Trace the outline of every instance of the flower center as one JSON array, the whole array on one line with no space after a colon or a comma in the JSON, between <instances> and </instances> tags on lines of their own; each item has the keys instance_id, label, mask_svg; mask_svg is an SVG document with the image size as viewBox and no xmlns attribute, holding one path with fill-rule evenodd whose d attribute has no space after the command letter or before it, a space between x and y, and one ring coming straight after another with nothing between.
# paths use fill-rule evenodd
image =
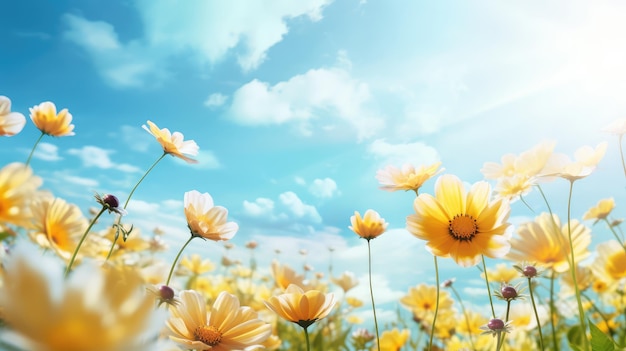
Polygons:
<instances>
[{"instance_id":1,"label":"flower center","mask_svg":"<svg viewBox=\"0 0 626 351\"><path fill-rule=\"evenodd\" d=\"M197 341L200 341L210 346L216 346L221 342L222 336L221 332L217 328L213 326L200 326L195 329L193 334Z\"/></svg>"},{"instance_id":2,"label":"flower center","mask_svg":"<svg viewBox=\"0 0 626 351\"><path fill-rule=\"evenodd\" d=\"M449 221L449 232L451 236L457 240L464 241L470 241L476 234L478 230L476 220L471 216L466 214L454 216L452 220Z\"/></svg>"}]
</instances>

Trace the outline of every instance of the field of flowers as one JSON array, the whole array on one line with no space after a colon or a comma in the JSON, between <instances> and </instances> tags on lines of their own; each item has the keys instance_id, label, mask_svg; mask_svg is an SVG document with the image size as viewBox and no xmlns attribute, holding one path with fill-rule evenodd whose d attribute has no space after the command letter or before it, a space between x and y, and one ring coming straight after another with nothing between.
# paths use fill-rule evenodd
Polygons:
<instances>
[{"instance_id":1,"label":"field of flowers","mask_svg":"<svg viewBox=\"0 0 626 351\"><path fill-rule=\"evenodd\" d=\"M151 269L163 260L165 233L155 227L147 237L123 217L136 189L150 180L149 173L168 154L193 164L198 148L195 142L148 121L143 127L162 147L163 153L138 181L125 200L110 194L94 194L94 208L84 210L42 188L42 180L29 165L34 152L42 138L74 136L71 113L66 109L58 111L53 102L44 102L29 109L30 121L42 132L27 160L0 166L0 350L69 351L176 350L476 350L618 350L626 347L626 249L621 219L612 214L616 202L611 198L601 199L580 218L571 218L571 197L578 181L592 175L610 143L579 147L573 158L553 152L555 143L545 142L519 154L505 154L499 163L486 161L481 171L485 179L468 186L455 175L445 174L441 164L389 166L375 174L382 190L415 192L414 208L407 210L406 228L432 252L437 284L420 283L410 288L400 300L397 322L378 324L371 277L368 282L371 300L361 301L349 293L359 283L349 271L339 275L316 272L306 265L295 269L275 259L268 269L259 269L255 257L256 242L248 241L249 260L242 262L227 256L240 225L228 219L227 209L214 203L210 194L192 190L184 194L184 214L190 237L175 252L165 281ZM491 308L480 311L464 301L453 280L439 279L438 260L446 258L463 267L478 266L487 289ZM386 231L388 224L374 209L350 217L350 229L369 244ZM10 148L10 137L20 132L28 121L23 113L12 111L10 99L0 95L0 135L5 148ZM524 197L532 191L544 197L546 212L536 213L532 221L513 226L510 222L512 201L525 202ZM553 213L544 188L557 181L568 182L570 199L566 213ZM226 252L219 263L185 251L189 245L204 245L222 242ZM590 248L592 226L606 226L613 237L603 238L593 253ZM621 152L622 135L626 134L626 120L619 120L604 130L616 137ZM354 312L360 309L370 310L375 324L364 329ZM435 183L434 194L422 193L420 189L429 179ZM485 257L499 259L495 266L487 266ZM504 306L505 314L497 316L495 306ZM368 252L370 278L372 254Z\"/></svg>"}]
</instances>

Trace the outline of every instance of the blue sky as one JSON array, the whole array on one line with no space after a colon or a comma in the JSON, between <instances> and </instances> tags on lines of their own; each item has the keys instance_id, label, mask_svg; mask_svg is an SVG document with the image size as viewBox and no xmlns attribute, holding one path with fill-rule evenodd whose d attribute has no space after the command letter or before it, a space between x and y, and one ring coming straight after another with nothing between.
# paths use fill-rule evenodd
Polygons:
<instances>
[{"instance_id":1,"label":"blue sky","mask_svg":"<svg viewBox=\"0 0 626 351\"><path fill-rule=\"evenodd\" d=\"M192 190L210 193L217 204L227 207L240 228L234 242L240 246L253 239L260 242L259 262L269 262L278 247L284 260L298 267L303 261L297 250L308 249L307 262L326 272L329 246L335 247L335 271L351 270L361 277L363 290L356 292L365 299L367 248L348 228L353 211L377 210L390 224L390 231L373 242L376 293L381 300L393 302L414 284L433 281L432 256L403 229L415 195L380 191L374 174L386 165L427 164L440 160L447 171L470 183L482 180L480 169L485 161L499 161L502 154L523 152L543 140L556 140L556 151L571 155L578 147L610 140L609 151L594 175L575 186L573 216L579 217L600 199L614 195L620 210L624 184L615 137L599 131L613 120L624 117L626 84L625 3L617 1L519 2L306 0L246 1L112 1L23 1L5 3L0 14L0 94L12 98L12 110L28 114L28 108L47 100L73 113L76 136L44 139L31 165L44 180L44 187L87 210L93 204L93 192L117 194L122 200L146 169L162 154L159 144L140 127L148 120L196 141L200 147L199 164L191 166L168 157L144 181L130 202L128 219L149 233L157 222L164 230L173 255L187 235L182 208L183 193ZM39 133L31 123L17 136L0 140L0 162L24 162ZM464 279L468 294L483 287L475 268L459 269L449 260L442 261L442 278L474 274L476 279ZM556 181L546 189L558 214L565 217L566 181ZM221 245L196 241L189 248L217 261L222 253ZM521 203L513 204L513 220L518 222L534 217ZM527 200L541 212L541 198L533 192ZM594 228L603 239L610 236L602 228ZM391 304L381 316L394 314ZM421 191L432 191L433 179Z\"/></svg>"}]
</instances>

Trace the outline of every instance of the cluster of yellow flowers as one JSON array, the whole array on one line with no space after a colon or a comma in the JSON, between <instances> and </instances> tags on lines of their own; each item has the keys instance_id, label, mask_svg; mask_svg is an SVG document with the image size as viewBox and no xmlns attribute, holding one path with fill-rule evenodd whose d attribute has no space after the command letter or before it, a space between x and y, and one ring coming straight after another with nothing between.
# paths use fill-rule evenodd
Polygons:
<instances>
[{"instance_id":1,"label":"cluster of yellow flowers","mask_svg":"<svg viewBox=\"0 0 626 351\"><path fill-rule=\"evenodd\" d=\"M374 330L354 327L363 320L352 313L366 304L348 293L360 284L352 272L326 278L320 271L307 278L313 268L305 264L301 273L274 259L267 275L260 273L253 255L259 244L251 240L244 246L251 252L248 266L228 256L239 225L228 220L228 209L215 205L211 195L194 190L184 193L184 214L190 235L169 267L157 253L168 250L159 227L147 238L140 229L122 222L132 195L149 172L167 154L193 164L199 145L148 120L145 128L162 147L163 153L132 189L124 205L112 194L95 194L95 200L102 208L91 210L89 218L76 206L41 189L42 181L29 166L34 151L43 136L74 136L72 116L66 108L58 112L53 102L45 102L30 109L31 122L42 132L26 162L6 164L0 171L0 347L15 350L56 351L191 350L382 350L558 350L562 349L595 350L601 345L624 346L626 335L625 313L626 253L620 219L611 218L615 205L614 199L602 199L580 219L570 218L570 201L566 217L553 212L542 188L559 177L569 182L571 195L575 182L592 174L607 150L607 143L578 149L573 159L554 152L555 143L542 143L518 155L506 154L499 163L486 162L481 170L485 178L467 187L457 176L442 173L441 163L418 166L387 167L376 174L381 190L414 192L416 196L406 219L406 230L423 241L434 259L436 285L417 283L397 303L410 313L409 319L399 309L397 321L379 328L372 285L372 258L369 250L369 284ZM474 306L467 308L452 279L439 283L438 258L450 258L460 266L480 268L490 303L488 314ZM349 229L368 243L385 233L389 224L373 209L351 216ZM515 226L510 223L511 203L525 198L537 188L548 208L533 219ZM11 100L0 95L0 137L18 134L27 123L24 115L11 111ZM225 253L219 265L204 256L182 254L194 238L224 243ZM615 238L598 244L595 254L590 250L591 230L582 221L604 222ZM112 224L97 232L93 227L104 213L113 214ZM621 138L626 132L626 122L620 121L607 129ZM419 192L425 182L435 177L434 195ZM496 316L493 297L505 305L506 313ZM501 260L493 269L486 266L485 257ZM330 283L338 287L338 293L331 292Z\"/></svg>"}]
</instances>

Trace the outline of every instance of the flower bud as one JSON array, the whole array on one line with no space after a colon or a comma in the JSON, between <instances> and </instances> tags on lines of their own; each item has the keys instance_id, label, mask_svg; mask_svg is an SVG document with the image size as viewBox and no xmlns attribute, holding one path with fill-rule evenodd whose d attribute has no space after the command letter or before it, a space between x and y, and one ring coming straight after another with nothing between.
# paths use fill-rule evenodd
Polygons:
<instances>
[{"instance_id":1,"label":"flower bud","mask_svg":"<svg viewBox=\"0 0 626 351\"><path fill-rule=\"evenodd\" d=\"M107 205L112 208L118 208L119 206L119 201L117 197L113 195L109 194L107 194L103 196L103 202Z\"/></svg>"},{"instance_id":2,"label":"flower bud","mask_svg":"<svg viewBox=\"0 0 626 351\"><path fill-rule=\"evenodd\" d=\"M489 321L487 325L488 328L495 331L504 329L505 325L504 321L500 320L502 319L494 318Z\"/></svg>"},{"instance_id":3,"label":"flower bud","mask_svg":"<svg viewBox=\"0 0 626 351\"><path fill-rule=\"evenodd\" d=\"M530 278L536 277L538 272L537 273L537 269L533 266L529 266L531 265L524 267L522 272L525 277Z\"/></svg>"},{"instance_id":4,"label":"flower bud","mask_svg":"<svg viewBox=\"0 0 626 351\"><path fill-rule=\"evenodd\" d=\"M513 286L503 286L501 289L501 294L504 299L508 300L515 299L518 295L517 291L516 290Z\"/></svg>"}]
</instances>

